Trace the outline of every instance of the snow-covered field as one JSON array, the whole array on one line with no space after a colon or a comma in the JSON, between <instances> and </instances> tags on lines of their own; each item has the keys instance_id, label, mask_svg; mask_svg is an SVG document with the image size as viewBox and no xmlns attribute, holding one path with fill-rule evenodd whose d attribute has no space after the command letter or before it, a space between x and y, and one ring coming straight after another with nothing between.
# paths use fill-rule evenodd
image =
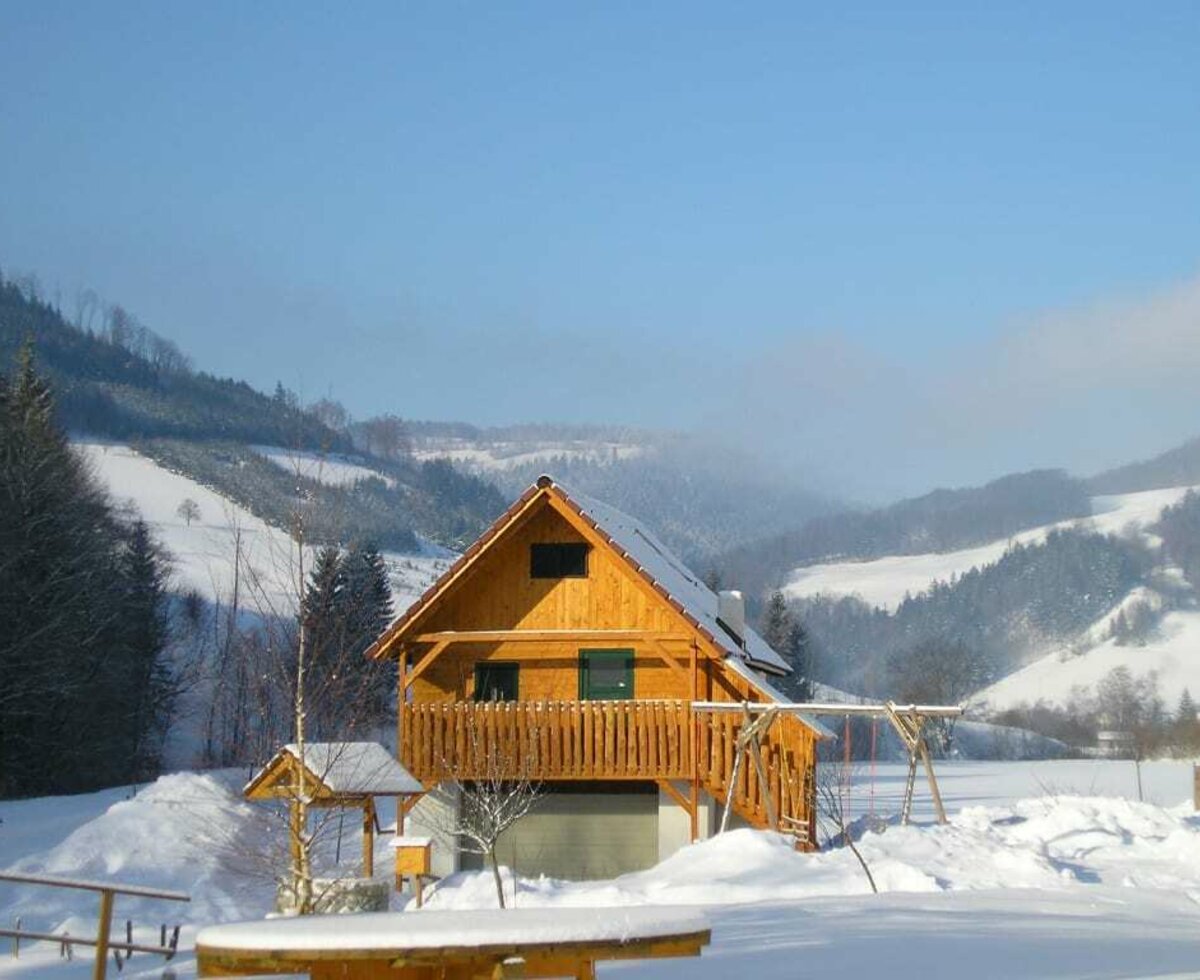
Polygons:
<instances>
[{"instance_id":1,"label":"snow-covered field","mask_svg":"<svg viewBox=\"0 0 1200 980\"><path fill-rule=\"evenodd\" d=\"M1132 763L1071 761L1032 763L943 763L939 770L952 821L942 828L929 821L927 799L919 792L916 825L866 833L859 844L882 892L872 896L862 871L848 849L801 856L775 835L741 830L685 849L652 869L605 882L520 881L515 898L520 908L612 907L701 905L713 926L713 942L701 959L605 966L601 972L665 978L838 976L959 977L968 967L972 977L1200 977L1200 818L1190 809L1191 765L1166 762L1143 766L1146 803L1137 803ZM186 945L202 924L261 917L270 902L270 886L246 855L267 848L261 817L235 795L245 773L168 775L127 801L121 789L61 799L0 802L0 865L79 877L104 877L185 890L194 897L187 907L144 901L118 903L117 919L132 917L140 927L182 920ZM21 913L28 927L69 928L76 936L90 933L95 896L0 884L0 922ZM86 955L66 965L51 946L23 948L20 961L0 955L0 975L83 978L91 965ZM446 880L433 893L428 906L450 910L490 907L495 899L490 876L464 873ZM855 811L890 812L902 791L902 767L883 765L851 788ZM140 954L125 968L126 975L159 975L162 961ZM177 975L191 974L195 963L184 953L173 966Z\"/></svg>"},{"instance_id":2,"label":"snow-covered field","mask_svg":"<svg viewBox=\"0 0 1200 980\"><path fill-rule=\"evenodd\" d=\"M1191 487L1182 487L1092 498L1093 516L1086 519L1060 522L1028 530L1008 538L953 552L890 556L868 561L830 562L795 569L784 591L791 598L820 595L831 596L855 596L872 605L894 610L907 595L917 595L939 581L947 581L974 568L994 564L1015 544L1038 544L1053 530L1072 527L1083 528L1106 534L1141 533L1147 526L1156 522L1163 509L1179 502Z\"/></svg>"},{"instance_id":3,"label":"snow-covered field","mask_svg":"<svg viewBox=\"0 0 1200 980\"><path fill-rule=\"evenodd\" d=\"M256 445L249 447L277 466L291 473L298 473L304 477L329 486L350 486L369 478L379 479L393 487L396 479L368 467L355 459L337 454L321 454L272 446Z\"/></svg>"},{"instance_id":4,"label":"snow-covered field","mask_svg":"<svg viewBox=\"0 0 1200 980\"><path fill-rule=\"evenodd\" d=\"M173 558L173 580L176 589L193 589L210 600L227 602L232 592L235 554L240 554L243 588L249 581L273 609L288 609L296 593L297 553L287 535L215 491L163 467L124 444L82 440L74 444L85 455L117 504L130 504L146 521ZM384 553L390 572L396 611L406 608L448 565L454 554L428 543L419 555ZM200 516L189 523L176 512L184 498L197 502ZM278 449L280 464L285 466L289 453ZM322 477L332 478L337 469L321 469Z\"/></svg>"}]
</instances>

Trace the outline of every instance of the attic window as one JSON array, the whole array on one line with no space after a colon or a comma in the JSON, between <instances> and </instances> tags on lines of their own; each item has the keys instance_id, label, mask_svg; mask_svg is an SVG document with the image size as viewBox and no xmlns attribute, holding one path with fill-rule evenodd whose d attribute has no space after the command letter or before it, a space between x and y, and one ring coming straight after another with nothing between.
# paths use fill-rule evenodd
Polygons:
<instances>
[{"instance_id":1,"label":"attic window","mask_svg":"<svg viewBox=\"0 0 1200 980\"><path fill-rule=\"evenodd\" d=\"M530 562L530 576L535 579L554 579L587 576L587 557L589 546L584 543L537 543L531 545Z\"/></svg>"}]
</instances>

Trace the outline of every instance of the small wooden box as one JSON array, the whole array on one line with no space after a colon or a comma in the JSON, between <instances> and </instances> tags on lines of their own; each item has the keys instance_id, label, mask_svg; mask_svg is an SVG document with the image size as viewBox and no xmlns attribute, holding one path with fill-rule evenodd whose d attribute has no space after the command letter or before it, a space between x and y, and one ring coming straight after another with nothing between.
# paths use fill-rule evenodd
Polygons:
<instances>
[{"instance_id":1,"label":"small wooden box","mask_svg":"<svg viewBox=\"0 0 1200 980\"><path fill-rule=\"evenodd\" d=\"M395 875L402 876L427 875L431 873L431 863L432 841L430 837L395 837L390 843L395 852Z\"/></svg>"}]
</instances>

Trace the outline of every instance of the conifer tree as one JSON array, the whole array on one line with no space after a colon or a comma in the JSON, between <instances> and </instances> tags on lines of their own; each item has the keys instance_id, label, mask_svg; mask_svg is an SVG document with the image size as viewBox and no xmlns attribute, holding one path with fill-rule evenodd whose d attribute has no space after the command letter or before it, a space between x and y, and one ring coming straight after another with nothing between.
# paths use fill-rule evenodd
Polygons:
<instances>
[{"instance_id":1,"label":"conifer tree","mask_svg":"<svg viewBox=\"0 0 1200 980\"><path fill-rule=\"evenodd\" d=\"M763 616L761 635L771 648L782 656L787 649L788 637L792 622L790 612L782 592L777 590L771 596Z\"/></svg>"},{"instance_id":2,"label":"conifer tree","mask_svg":"<svg viewBox=\"0 0 1200 980\"><path fill-rule=\"evenodd\" d=\"M53 396L34 368L31 345L22 349L12 381L0 385L0 768L0 795L88 789L121 781L140 768L138 746L151 726L151 715L137 706L148 692L142 682L147 664L158 665L166 635L162 630L131 629L140 611L161 601L161 591L151 599L143 589L150 546L144 527L137 542L113 513L106 498L56 422ZM136 586L127 560L131 547L139 552Z\"/></svg>"}]
</instances>

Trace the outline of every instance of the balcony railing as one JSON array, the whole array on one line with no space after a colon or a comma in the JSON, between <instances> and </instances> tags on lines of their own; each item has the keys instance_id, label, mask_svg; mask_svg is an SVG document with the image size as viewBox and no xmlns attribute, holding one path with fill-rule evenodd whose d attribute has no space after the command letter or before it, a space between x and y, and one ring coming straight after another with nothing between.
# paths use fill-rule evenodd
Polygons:
<instances>
[{"instance_id":1,"label":"balcony railing","mask_svg":"<svg viewBox=\"0 0 1200 980\"><path fill-rule=\"evenodd\" d=\"M404 704L401 715L401 760L410 772L427 785L450 778L472 780L525 778L534 781L579 780L694 780L723 804L732 787L734 810L754 826L770 826L763 786L749 760L734 766L743 719L735 713L695 714L686 700L653 701L584 701L444 702ZM801 734L801 724L794 716L781 716L762 740L760 749L768 791L776 806L776 817L785 827L811 823L813 786L811 782L813 741Z\"/></svg>"},{"instance_id":2,"label":"balcony railing","mask_svg":"<svg viewBox=\"0 0 1200 980\"><path fill-rule=\"evenodd\" d=\"M473 781L499 775L535 780L684 779L692 776L690 730L693 716L686 701L521 701L479 703L471 702L406 704L402 710L401 757L404 764L417 779L427 782L452 777Z\"/></svg>"}]
</instances>

